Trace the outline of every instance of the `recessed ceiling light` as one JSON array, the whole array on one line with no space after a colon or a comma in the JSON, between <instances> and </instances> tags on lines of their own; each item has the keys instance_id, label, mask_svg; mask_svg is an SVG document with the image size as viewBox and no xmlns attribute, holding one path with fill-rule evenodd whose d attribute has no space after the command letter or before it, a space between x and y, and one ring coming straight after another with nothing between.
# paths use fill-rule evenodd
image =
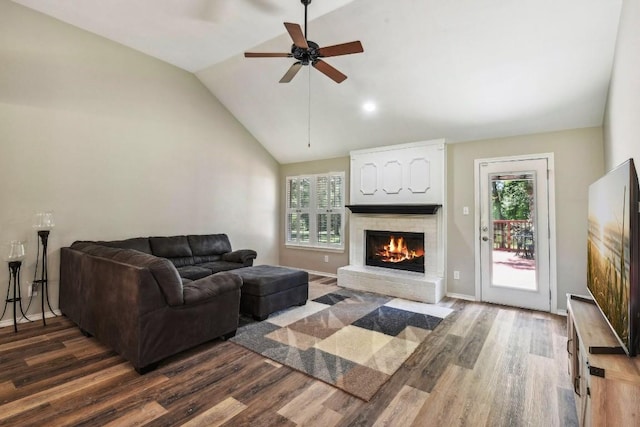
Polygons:
<instances>
[{"instance_id":1,"label":"recessed ceiling light","mask_svg":"<svg viewBox=\"0 0 640 427\"><path fill-rule=\"evenodd\" d=\"M376 105L375 103L371 101L366 101L362 106L363 110L368 113L371 113L375 111L376 109Z\"/></svg>"}]
</instances>

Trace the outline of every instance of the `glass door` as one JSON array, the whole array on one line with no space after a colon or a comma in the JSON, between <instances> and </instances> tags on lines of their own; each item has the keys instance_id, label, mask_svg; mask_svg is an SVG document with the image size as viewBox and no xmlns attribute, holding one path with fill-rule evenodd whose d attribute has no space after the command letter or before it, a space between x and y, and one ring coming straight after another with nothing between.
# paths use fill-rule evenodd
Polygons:
<instances>
[{"instance_id":1,"label":"glass door","mask_svg":"<svg viewBox=\"0 0 640 427\"><path fill-rule=\"evenodd\" d=\"M546 311L550 311L549 237L547 159L534 159L530 160L510 160L486 162L479 163L480 237L480 251L481 297L482 301Z\"/></svg>"}]
</instances>

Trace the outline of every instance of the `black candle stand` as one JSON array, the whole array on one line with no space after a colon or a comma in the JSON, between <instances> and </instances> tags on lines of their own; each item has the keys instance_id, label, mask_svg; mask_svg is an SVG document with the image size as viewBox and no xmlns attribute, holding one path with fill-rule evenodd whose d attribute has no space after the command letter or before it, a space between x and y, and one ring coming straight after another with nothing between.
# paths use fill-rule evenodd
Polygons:
<instances>
[{"instance_id":1,"label":"black candle stand","mask_svg":"<svg viewBox=\"0 0 640 427\"><path fill-rule=\"evenodd\" d=\"M21 300L20 277L21 261L10 261L8 262L10 273L10 277L4 309L0 319L4 316L9 303L13 303L13 314L14 332L18 333L17 324L17 305L19 306L21 314L25 319L29 320L23 310ZM13 297L9 299L11 284L13 284Z\"/></svg>"},{"instance_id":2,"label":"black candle stand","mask_svg":"<svg viewBox=\"0 0 640 427\"><path fill-rule=\"evenodd\" d=\"M43 325L46 326L45 305L45 301L51 313L55 316L57 316L50 305L49 298L48 285L47 262L47 251L48 237L51 231L47 230L38 230L38 235L43 249L42 252L41 278L33 281L33 283L41 285L40 287L41 297L42 315ZM36 270L38 261L36 260Z\"/></svg>"}]
</instances>

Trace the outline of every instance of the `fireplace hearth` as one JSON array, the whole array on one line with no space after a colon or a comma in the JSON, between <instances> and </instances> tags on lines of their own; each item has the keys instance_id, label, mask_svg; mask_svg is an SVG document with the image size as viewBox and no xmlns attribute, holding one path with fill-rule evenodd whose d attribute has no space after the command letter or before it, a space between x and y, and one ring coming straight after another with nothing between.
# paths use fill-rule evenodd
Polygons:
<instances>
[{"instance_id":1,"label":"fireplace hearth","mask_svg":"<svg viewBox=\"0 0 640 427\"><path fill-rule=\"evenodd\" d=\"M365 230L365 237L366 242L365 265L425 273L424 233L412 232L383 231L373 230Z\"/></svg>"}]
</instances>

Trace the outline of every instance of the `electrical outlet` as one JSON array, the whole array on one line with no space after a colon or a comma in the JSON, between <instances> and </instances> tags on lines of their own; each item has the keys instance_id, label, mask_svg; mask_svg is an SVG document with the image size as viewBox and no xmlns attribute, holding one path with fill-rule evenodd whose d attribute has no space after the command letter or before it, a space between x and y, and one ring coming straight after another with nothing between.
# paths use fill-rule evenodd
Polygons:
<instances>
[{"instance_id":1,"label":"electrical outlet","mask_svg":"<svg viewBox=\"0 0 640 427\"><path fill-rule=\"evenodd\" d=\"M30 297L34 297L38 295L38 283L30 283L28 289L28 296Z\"/></svg>"},{"instance_id":2,"label":"electrical outlet","mask_svg":"<svg viewBox=\"0 0 640 427\"><path fill-rule=\"evenodd\" d=\"M460 278L460 273L459 271L455 271L454 270L453 275L454 280L459 280Z\"/></svg>"},{"instance_id":3,"label":"electrical outlet","mask_svg":"<svg viewBox=\"0 0 640 427\"><path fill-rule=\"evenodd\" d=\"M330 256L326 255L324 257L324 262L327 263L329 262L329 257Z\"/></svg>"}]
</instances>

